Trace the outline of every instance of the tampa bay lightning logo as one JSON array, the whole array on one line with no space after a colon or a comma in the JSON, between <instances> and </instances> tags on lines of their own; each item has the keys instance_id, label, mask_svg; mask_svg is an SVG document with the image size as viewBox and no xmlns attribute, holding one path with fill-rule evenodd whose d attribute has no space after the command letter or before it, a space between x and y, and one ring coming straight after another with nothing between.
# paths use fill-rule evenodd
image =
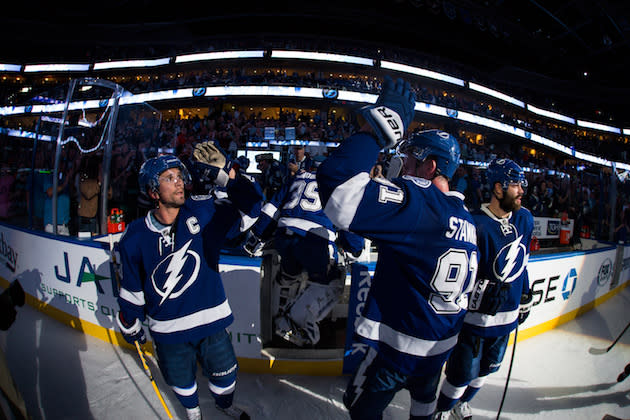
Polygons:
<instances>
[{"instance_id":1,"label":"tampa bay lightning logo","mask_svg":"<svg viewBox=\"0 0 630 420\"><path fill-rule=\"evenodd\" d=\"M26 105L24 109L25 113L31 113L33 109L33 106L31 105Z\"/></svg>"},{"instance_id":2,"label":"tampa bay lightning logo","mask_svg":"<svg viewBox=\"0 0 630 420\"><path fill-rule=\"evenodd\" d=\"M526 131L525 130L524 135L526 139L531 139L532 136L531 132Z\"/></svg>"},{"instance_id":3,"label":"tampa bay lightning logo","mask_svg":"<svg viewBox=\"0 0 630 420\"><path fill-rule=\"evenodd\" d=\"M447 108L446 111L446 115L449 117L453 118L457 118L458 114L458 111L456 110Z\"/></svg>"},{"instance_id":4,"label":"tampa bay lightning logo","mask_svg":"<svg viewBox=\"0 0 630 420\"><path fill-rule=\"evenodd\" d=\"M324 98L329 99L336 99L338 96L338 91L335 89L325 88L322 90L322 94Z\"/></svg>"},{"instance_id":5,"label":"tampa bay lightning logo","mask_svg":"<svg viewBox=\"0 0 630 420\"><path fill-rule=\"evenodd\" d=\"M194 251L189 249L192 239L178 250L170 254L157 265L151 276L151 280L155 291L161 298L160 305L167 299L174 299L180 296L189 287L194 283L197 278L200 266L200 256Z\"/></svg>"},{"instance_id":6,"label":"tampa bay lightning logo","mask_svg":"<svg viewBox=\"0 0 630 420\"><path fill-rule=\"evenodd\" d=\"M199 97L204 96L206 92L206 88L204 87L200 88L196 88L192 90L192 93L194 97Z\"/></svg>"},{"instance_id":7,"label":"tampa bay lightning logo","mask_svg":"<svg viewBox=\"0 0 630 420\"><path fill-rule=\"evenodd\" d=\"M99 107L101 107L102 108L107 106L109 102L109 100L107 99L101 99L99 102Z\"/></svg>"},{"instance_id":8,"label":"tampa bay lightning logo","mask_svg":"<svg viewBox=\"0 0 630 420\"><path fill-rule=\"evenodd\" d=\"M521 275L525 267L526 259L526 247L521 243L522 235L513 241L507 244L498 252L493 265L493 269L496 279L508 283L513 281Z\"/></svg>"}]
</instances>

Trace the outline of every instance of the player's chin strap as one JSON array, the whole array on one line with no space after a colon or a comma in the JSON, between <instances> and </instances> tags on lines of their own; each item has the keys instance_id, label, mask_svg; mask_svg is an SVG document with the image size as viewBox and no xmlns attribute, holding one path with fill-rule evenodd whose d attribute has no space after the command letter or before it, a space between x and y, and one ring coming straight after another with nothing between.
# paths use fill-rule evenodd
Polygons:
<instances>
[{"instance_id":1,"label":"player's chin strap","mask_svg":"<svg viewBox=\"0 0 630 420\"><path fill-rule=\"evenodd\" d=\"M509 384L515 353L517 341L518 331L518 324L517 324L514 335L514 341L513 345L511 358L505 385L504 389L499 408L497 414L496 420L499 420L502 409L505 399Z\"/></svg>"}]
</instances>

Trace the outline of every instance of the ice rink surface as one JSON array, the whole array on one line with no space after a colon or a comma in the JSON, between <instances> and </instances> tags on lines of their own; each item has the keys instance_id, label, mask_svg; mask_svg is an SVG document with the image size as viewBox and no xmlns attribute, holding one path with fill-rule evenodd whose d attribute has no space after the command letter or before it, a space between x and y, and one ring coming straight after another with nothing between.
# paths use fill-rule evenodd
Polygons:
<instances>
[{"instance_id":1,"label":"ice rink surface","mask_svg":"<svg viewBox=\"0 0 630 420\"><path fill-rule=\"evenodd\" d=\"M4 351L13 377L26 403L29 414L33 419L147 419L168 418L143 369L136 352L114 346L64 325L26 305L18 310L17 320L7 332L0 332L0 345ZM590 354L589 349L607 349L630 321L630 288L625 288L622 292L580 317L553 330L517 343L515 361L507 395L501 415L501 419L547 419L562 420L601 419L607 414L626 419L630 418L630 377L619 384L616 379L630 361L630 329L609 352L599 355ZM237 404L246 409L254 419L349 419L341 401L348 377L310 377L298 375L262 375L240 372L235 399ZM511 352L510 346L500 371L491 376L472 404L475 419L495 419L505 383ZM150 360L150 365L163 396L174 418L185 419L185 412L162 379L155 363ZM215 410L205 378L198 372L201 408L205 419L222 419L227 418ZM410 402L408 392L404 391L398 394L385 413L384 419L408 419Z\"/></svg>"}]
</instances>

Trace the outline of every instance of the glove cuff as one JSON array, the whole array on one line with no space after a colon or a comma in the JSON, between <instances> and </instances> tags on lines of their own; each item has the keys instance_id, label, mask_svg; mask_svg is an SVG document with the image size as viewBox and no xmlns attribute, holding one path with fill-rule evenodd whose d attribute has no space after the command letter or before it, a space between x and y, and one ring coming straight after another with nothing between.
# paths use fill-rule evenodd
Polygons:
<instances>
[{"instance_id":1,"label":"glove cuff","mask_svg":"<svg viewBox=\"0 0 630 420\"><path fill-rule=\"evenodd\" d=\"M220 187L226 187L229 181L229 175L225 170L221 169L220 169L217 174L215 181L214 179L214 184Z\"/></svg>"},{"instance_id":2,"label":"glove cuff","mask_svg":"<svg viewBox=\"0 0 630 420\"><path fill-rule=\"evenodd\" d=\"M119 315L115 318L117 319L117 323L122 333L129 336L132 336L140 332L142 328L142 325L139 319L136 318L134 323L130 326L126 324L122 317L121 313L119 311Z\"/></svg>"},{"instance_id":3,"label":"glove cuff","mask_svg":"<svg viewBox=\"0 0 630 420\"><path fill-rule=\"evenodd\" d=\"M387 107L382 105L368 105L359 109L360 114L367 122L372 127L377 138L377 144L383 149L391 148L397 144L402 138L405 131L405 127L401 117L398 113Z\"/></svg>"}]
</instances>

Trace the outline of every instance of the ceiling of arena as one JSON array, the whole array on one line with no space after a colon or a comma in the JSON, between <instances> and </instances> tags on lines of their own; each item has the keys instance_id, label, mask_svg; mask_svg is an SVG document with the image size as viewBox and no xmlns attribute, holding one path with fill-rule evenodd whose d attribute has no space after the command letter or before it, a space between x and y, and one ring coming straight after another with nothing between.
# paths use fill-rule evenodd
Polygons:
<instances>
[{"instance_id":1,"label":"ceiling of arena","mask_svg":"<svg viewBox=\"0 0 630 420\"><path fill-rule=\"evenodd\" d=\"M627 105L630 91L630 0L386 0L379 2L350 0L295 2L284 4L261 1L254 3L241 1L169 3L150 1L112 1L100 2L98 9L83 2L13 2L11 11L6 6L0 19L0 30L4 40L0 53L0 61L30 63L69 61L85 62L105 58L98 55L112 51L123 51L116 58L138 58L143 54L152 57L203 50L219 39L236 39L240 37L262 42L305 35L333 41L343 39L359 41L383 48L394 46L444 58L473 69L498 86L532 89L592 104Z\"/></svg>"}]
</instances>

